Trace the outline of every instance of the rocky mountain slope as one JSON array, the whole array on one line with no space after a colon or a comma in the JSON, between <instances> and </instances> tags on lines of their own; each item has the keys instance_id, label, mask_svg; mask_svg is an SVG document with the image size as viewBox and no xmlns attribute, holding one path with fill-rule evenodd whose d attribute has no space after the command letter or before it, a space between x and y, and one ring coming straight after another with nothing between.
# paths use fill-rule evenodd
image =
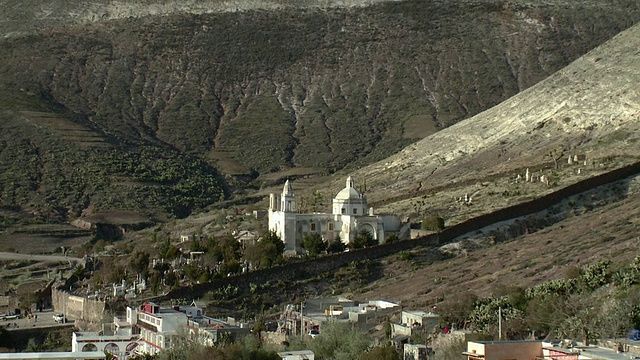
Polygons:
<instances>
[{"instance_id":1,"label":"rocky mountain slope","mask_svg":"<svg viewBox=\"0 0 640 360\"><path fill-rule=\"evenodd\" d=\"M639 160L638 139L640 135L640 94L635 85L640 79L640 24L637 24L536 85L493 108L432 135L391 157L351 173L366 186L369 199L376 201L384 209L419 214L435 213L444 216L449 224L552 191L568 184ZM456 301L468 293L481 297L505 295L505 289L526 288L554 279L570 278L578 267L610 260L613 273L638 256L640 216L640 175L636 175L568 198L538 213L502 222L459 237L455 242L436 247L420 247L379 260L381 276L368 284L339 289L358 299L382 298L400 302L405 308L422 310ZM309 297L332 290L312 283L305 288ZM322 192L339 187L339 178L313 190ZM628 301L638 304L637 289L631 288L628 293L633 295ZM528 167L535 182L525 181L525 172ZM549 184L539 181L543 175L551 180ZM465 193L474 200L463 202Z\"/></svg>"},{"instance_id":2,"label":"rocky mountain slope","mask_svg":"<svg viewBox=\"0 0 640 360\"><path fill-rule=\"evenodd\" d=\"M222 0L190 1L144 0L140 1L132 0L110 1L102 0L89 2L57 0L33 1L2 0L0 6L3 10L0 23L0 34L5 37L22 35L37 32L48 28L83 24L95 22L134 17L157 16L164 16L178 14L200 14L234 12L253 10L279 10L291 8L322 8L345 7L361 7L388 0L326 0L322 1L312 0Z\"/></svg>"},{"instance_id":3,"label":"rocky mountain slope","mask_svg":"<svg viewBox=\"0 0 640 360\"><path fill-rule=\"evenodd\" d=\"M88 209L105 210L124 208L183 216L220 198L222 188L237 190L263 174L323 173L360 166L387 156L418 139L489 108L537 82L640 19L640 6L634 1L559 3L552 5L536 1L429 2L412 0L380 3L366 7L289 7L290 2L254 2L262 4L285 3L276 10L218 11L213 7L185 9L176 2L150 3L140 6L125 2L81 6L62 2L29 3L28 10L51 23L44 29L26 34L17 24L35 24L20 17L20 11L6 11L0 57L0 91L3 101L2 133L6 142L0 156L5 171L2 182L3 206L51 214L50 219L63 219ZM59 163L68 163L79 172L73 178L84 185L72 186L78 196L68 197L68 171L41 171L57 168ZM172 163L195 163L198 169L169 170L167 166L146 159L156 158L164 152ZM104 17L91 6L121 6ZM177 208L163 194L180 188ZM106 159L117 159L97 172L90 168ZM90 151L84 150L87 142L109 144ZM18 9L14 1L4 1L3 8ZM117 196L121 188L132 196ZM147 147L154 154L140 155ZM227 176L224 181L213 168ZM115 164L133 163L122 168ZM207 4L231 4L211 1Z\"/></svg>"},{"instance_id":4,"label":"rocky mountain slope","mask_svg":"<svg viewBox=\"0 0 640 360\"><path fill-rule=\"evenodd\" d=\"M541 82L493 108L423 139L382 161L352 172L356 178L365 179L369 198L384 208L394 210L436 212L457 220L527 199L595 174L637 161L640 157L640 149L637 145L640 137L640 95L635 85L640 79L640 53L637 49L640 33L640 25L636 25ZM469 204L462 204L458 198L466 194L474 196ZM525 182L527 167L536 182Z\"/></svg>"}]
</instances>

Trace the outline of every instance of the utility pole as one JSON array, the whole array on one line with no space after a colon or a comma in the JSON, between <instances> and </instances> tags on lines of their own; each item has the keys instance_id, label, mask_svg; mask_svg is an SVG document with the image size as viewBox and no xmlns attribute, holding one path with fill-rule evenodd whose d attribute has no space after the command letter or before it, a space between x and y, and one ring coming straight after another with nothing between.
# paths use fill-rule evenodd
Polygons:
<instances>
[{"instance_id":1,"label":"utility pole","mask_svg":"<svg viewBox=\"0 0 640 360\"><path fill-rule=\"evenodd\" d=\"M301 319L300 320L300 335L301 337L304 336L304 314L303 316L304 301L302 301L300 307L300 315Z\"/></svg>"},{"instance_id":2,"label":"utility pole","mask_svg":"<svg viewBox=\"0 0 640 360\"><path fill-rule=\"evenodd\" d=\"M498 317L498 321L499 329L498 328L499 334L499 340L502 340L502 320L501 311L501 307L499 307Z\"/></svg>"}]
</instances>

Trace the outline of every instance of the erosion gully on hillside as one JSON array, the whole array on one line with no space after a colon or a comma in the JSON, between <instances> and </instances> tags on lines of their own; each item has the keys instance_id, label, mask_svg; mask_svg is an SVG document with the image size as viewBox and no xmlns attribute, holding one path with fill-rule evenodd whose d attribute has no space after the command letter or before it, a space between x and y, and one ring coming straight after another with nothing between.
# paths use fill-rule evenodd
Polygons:
<instances>
[{"instance_id":1,"label":"erosion gully on hillside","mask_svg":"<svg viewBox=\"0 0 640 360\"><path fill-rule=\"evenodd\" d=\"M542 2L438 2L416 0L380 3L369 7L236 12L204 14L178 14L107 20L96 19L83 25L54 27L24 36L11 36L1 40L0 69L0 90L7 95L1 101L11 110L2 114L6 146L0 154L0 166L14 166L4 174L3 191L13 191L11 206L49 221L65 221L86 211L131 209L162 220L169 216L185 216L245 187L258 188L263 182L253 180L263 174L275 174L299 167L309 169L310 174L325 174L347 167L351 169L385 157L412 142L488 108L529 87L638 20L640 6L636 1L561 3L551 6ZM87 140L46 130L41 121L63 115L93 137L88 149ZM59 163L68 163L76 175L52 171ZM65 189L69 183L76 183L73 197ZM189 181L179 180L185 173L194 174ZM112 161L129 163L126 167L114 166ZM163 152L163 161L151 160ZM98 162L111 165L96 169ZM203 194L197 198L189 197L189 193Z\"/></svg>"}]
</instances>

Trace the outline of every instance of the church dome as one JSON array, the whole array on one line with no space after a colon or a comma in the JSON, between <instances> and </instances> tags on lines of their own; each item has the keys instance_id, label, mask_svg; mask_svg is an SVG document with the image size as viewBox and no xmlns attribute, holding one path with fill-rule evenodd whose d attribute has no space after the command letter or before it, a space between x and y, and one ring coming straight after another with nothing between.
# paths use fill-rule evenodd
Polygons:
<instances>
[{"instance_id":1,"label":"church dome","mask_svg":"<svg viewBox=\"0 0 640 360\"><path fill-rule=\"evenodd\" d=\"M335 199L338 200L342 200L361 199L362 195L357 189L353 188L344 188L336 195Z\"/></svg>"},{"instance_id":2,"label":"church dome","mask_svg":"<svg viewBox=\"0 0 640 360\"><path fill-rule=\"evenodd\" d=\"M339 201L362 199L363 197L362 193L354 187L354 180L350 175L347 179L345 188L344 188L336 195L335 200L341 200Z\"/></svg>"}]
</instances>

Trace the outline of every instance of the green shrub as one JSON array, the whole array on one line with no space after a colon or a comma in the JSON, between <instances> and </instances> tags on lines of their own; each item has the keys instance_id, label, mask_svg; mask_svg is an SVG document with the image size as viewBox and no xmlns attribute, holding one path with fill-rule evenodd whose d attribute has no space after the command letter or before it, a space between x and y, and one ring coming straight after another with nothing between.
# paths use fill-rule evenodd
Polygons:
<instances>
[{"instance_id":1,"label":"green shrub","mask_svg":"<svg viewBox=\"0 0 640 360\"><path fill-rule=\"evenodd\" d=\"M443 218L438 216L426 216L422 221L422 229L424 230L435 231L442 231L445 227L445 222Z\"/></svg>"}]
</instances>

